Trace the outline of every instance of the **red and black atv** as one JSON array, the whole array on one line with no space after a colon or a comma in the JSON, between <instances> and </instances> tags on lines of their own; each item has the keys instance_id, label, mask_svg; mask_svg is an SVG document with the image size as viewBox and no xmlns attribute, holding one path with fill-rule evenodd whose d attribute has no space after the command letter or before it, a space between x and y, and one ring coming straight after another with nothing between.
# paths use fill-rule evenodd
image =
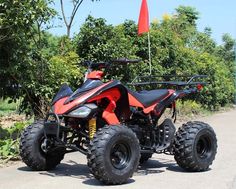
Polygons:
<instances>
[{"instance_id":1,"label":"red and black atv","mask_svg":"<svg viewBox=\"0 0 236 189\"><path fill-rule=\"evenodd\" d=\"M176 99L177 100L193 93L197 93L203 86L204 82L193 82L193 79L199 78L204 76L194 76L187 82L161 82L167 86L172 86L168 89L160 89L136 92L131 90L116 80L103 83L101 79L105 72L97 70L107 69L112 65L118 65L132 63L137 63L139 62L125 59L107 63L99 63L87 62L88 70L85 81L74 93L68 85L63 85L52 101L52 106L50 111L44 121L36 121L25 129L21 135L20 144L20 154L23 161L28 166L34 170L49 170L55 168L63 158L65 153L79 151L87 156L88 166L95 178L106 184L121 184L126 182L133 174L136 170L139 164L145 162L151 157L153 153L166 153L173 154L179 166L188 171L206 171L212 163L215 157L217 148L217 143L216 136L212 128L206 123L195 121L184 124L176 131L175 127L171 119L166 119L160 124L160 117L167 108L172 108L175 116ZM173 86L177 87L174 91Z\"/></svg>"}]
</instances>

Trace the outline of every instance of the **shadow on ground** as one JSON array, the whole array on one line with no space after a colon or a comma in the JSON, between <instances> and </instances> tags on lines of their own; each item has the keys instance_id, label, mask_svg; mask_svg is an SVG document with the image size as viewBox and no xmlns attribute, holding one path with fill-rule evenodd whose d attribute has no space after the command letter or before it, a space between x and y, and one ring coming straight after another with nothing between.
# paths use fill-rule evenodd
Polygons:
<instances>
[{"instance_id":1,"label":"shadow on ground","mask_svg":"<svg viewBox=\"0 0 236 189\"><path fill-rule=\"evenodd\" d=\"M171 171L180 172L184 172L184 170L179 167L176 163L175 161L166 159L161 159L157 160L149 159L149 160L140 166L139 167L137 171L136 171L134 175L137 176L139 176L151 174L155 174L165 172L166 169Z\"/></svg>"},{"instance_id":2,"label":"shadow on ground","mask_svg":"<svg viewBox=\"0 0 236 189\"><path fill-rule=\"evenodd\" d=\"M41 175L53 177L68 176L74 178L83 180L83 183L89 185L99 186L103 186L103 184L94 178L92 174L90 173L88 168L86 164L79 164L75 161L69 160L70 161L66 161L66 163L61 163L56 169L48 171L43 171L37 172ZM179 167L178 167L174 161L165 159L155 160L150 159L150 160L146 162L142 165L138 167L138 169L134 174L134 176L145 176L151 174L159 174L165 172L166 169L171 171L180 172L185 172ZM25 166L26 167L19 167L18 169L19 171L23 171L34 172L29 168ZM135 180L131 179L130 178L127 184L129 184L135 182Z\"/></svg>"}]
</instances>

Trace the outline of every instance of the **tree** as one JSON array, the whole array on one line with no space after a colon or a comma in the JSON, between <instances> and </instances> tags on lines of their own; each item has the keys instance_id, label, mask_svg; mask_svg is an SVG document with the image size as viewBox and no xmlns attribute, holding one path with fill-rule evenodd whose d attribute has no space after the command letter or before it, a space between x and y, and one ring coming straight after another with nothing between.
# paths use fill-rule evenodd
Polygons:
<instances>
[{"instance_id":1,"label":"tree","mask_svg":"<svg viewBox=\"0 0 236 189\"><path fill-rule=\"evenodd\" d=\"M71 30L72 25L76 14L77 14L79 8L83 2L85 0L73 0L71 1L72 5L72 10L70 15L69 18L66 18L66 15L64 7L64 0L60 0L61 13L63 18L63 20L67 30L67 37L70 38ZM68 1L65 2L68 3ZM91 0L93 1L95 0Z\"/></svg>"},{"instance_id":2,"label":"tree","mask_svg":"<svg viewBox=\"0 0 236 189\"><path fill-rule=\"evenodd\" d=\"M65 48L63 48L63 54L64 56L61 61L67 70L72 72L71 76L69 77L67 72L64 72L64 77L54 65L59 65L57 59L52 57L61 53L59 48L60 44L60 39L47 33L44 26L51 20L56 13L50 6L51 0L37 0L15 1L1 1L0 5L1 15L0 21L1 23L1 36L0 47L1 60L0 65L0 97L9 97L14 100L21 98L22 103L21 106L21 110L27 110L28 113L33 114L37 117L43 117L46 112L47 112L48 104L53 95L60 86L54 85L56 80L60 76L62 82L67 82L72 83L81 76L78 72L73 71L78 60L78 56L73 55L69 51L65 52Z\"/></svg>"},{"instance_id":3,"label":"tree","mask_svg":"<svg viewBox=\"0 0 236 189\"><path fill-rule=\"evenodd\" d=\"M20 87L24 90L26 95L28 92L27 87L21 82L24 77L25 73L25 69L31 66L30 60L39 58L39 54L37 53L36 49L41 49L42 35L42 31L41 31L43 24L47 23L51 19L55 13L55 11L47 6L52 2L49 0L40 0L36 1L32 0L28 0L26 1L4 1L0 3L1 19L1 25L0 32L2 36L4 36L0 42L0 45L1 59L0 79L1 83L1 96L5 96L8 95L13 96L19 92L15 89ZM34 51L31 50L32 46L34 46ZM29 94L28 93L28 98L31 98Z\"/></svg>"},{"instance_id":4,"label":"tree","mask_svg":"<svg viewBox=\"0 0 236 189\"><path fill-rule=\"evenodd\" d=\"M216 53L226 61L230 62L234 62L235 60L235 48L234 50L236 42L235 39L234 39L228 34L224 34L222 37L223 45L221 45L217 48L217 52Z\"/></svg>"},{"instance_id":5,"label":"tree","mask_svg":"<svg viewBox=\"0 0 236 189\"><path fill-rule=\"evenodd\" d=\"M182 17L186 19L188 19L186 20L190 23L189 24L196 26L196 21L197 21L199 17L199 13L198 10L197 12L195 8L188 6L180 6L177 8L176 9L178 17Z\"/></svg>"}]
</instances>

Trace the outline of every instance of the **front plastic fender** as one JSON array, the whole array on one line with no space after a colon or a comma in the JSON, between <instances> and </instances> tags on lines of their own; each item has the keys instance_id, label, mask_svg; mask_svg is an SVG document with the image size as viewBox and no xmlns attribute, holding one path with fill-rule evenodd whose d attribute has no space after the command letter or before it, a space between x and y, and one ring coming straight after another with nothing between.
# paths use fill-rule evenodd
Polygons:
<instances>
[{"instance_id":1,"label":"front plastic fender","mask_svg":"<svg viewBox=\"0 0 236 189\"><path fill-rule=\"evenodd\" d=\"M101 99L106 98L110 101L109 104L104 111L102 116L106 121L109 124L120 124L120 122L123 122L129 119L131 113L130 111L128 97L128 93L126 88L120 82L115 80L100 90L98 94L96 94L87 101L90 102Z\"/></svg>"}]
</instances>

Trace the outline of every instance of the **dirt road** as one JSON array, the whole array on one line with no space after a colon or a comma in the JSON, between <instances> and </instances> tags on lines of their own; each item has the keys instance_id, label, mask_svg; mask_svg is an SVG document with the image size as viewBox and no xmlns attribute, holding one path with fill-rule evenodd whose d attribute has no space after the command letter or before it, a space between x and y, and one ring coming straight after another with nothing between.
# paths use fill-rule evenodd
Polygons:
<instances>
[{"instance_id":1,"label":"dirt road","mask_svg":"<svg viewBox=\"0 0 236 189\"><path fill-rule=\"evenodd\" d=\"M156 155L144 165L138 169L133 178L131 178L127 184L120 186L104 186L90 175L89 171L86 165L86 157L78 153L68 154L62 164L55 170L47 172L32 172L22 163L6 168L0 169L0 189L59 189L64 188L68 189L99 188L117 188L152 189L211 189L236 189L236 110L231 110L233 111L217 114L206 118L202 118L202 120L212 125L216 132L218 140L218 152L215 161L208 172L192 173L185 172L177 166L172 156L160 155Z\"/></svg>"}]
</instances>

